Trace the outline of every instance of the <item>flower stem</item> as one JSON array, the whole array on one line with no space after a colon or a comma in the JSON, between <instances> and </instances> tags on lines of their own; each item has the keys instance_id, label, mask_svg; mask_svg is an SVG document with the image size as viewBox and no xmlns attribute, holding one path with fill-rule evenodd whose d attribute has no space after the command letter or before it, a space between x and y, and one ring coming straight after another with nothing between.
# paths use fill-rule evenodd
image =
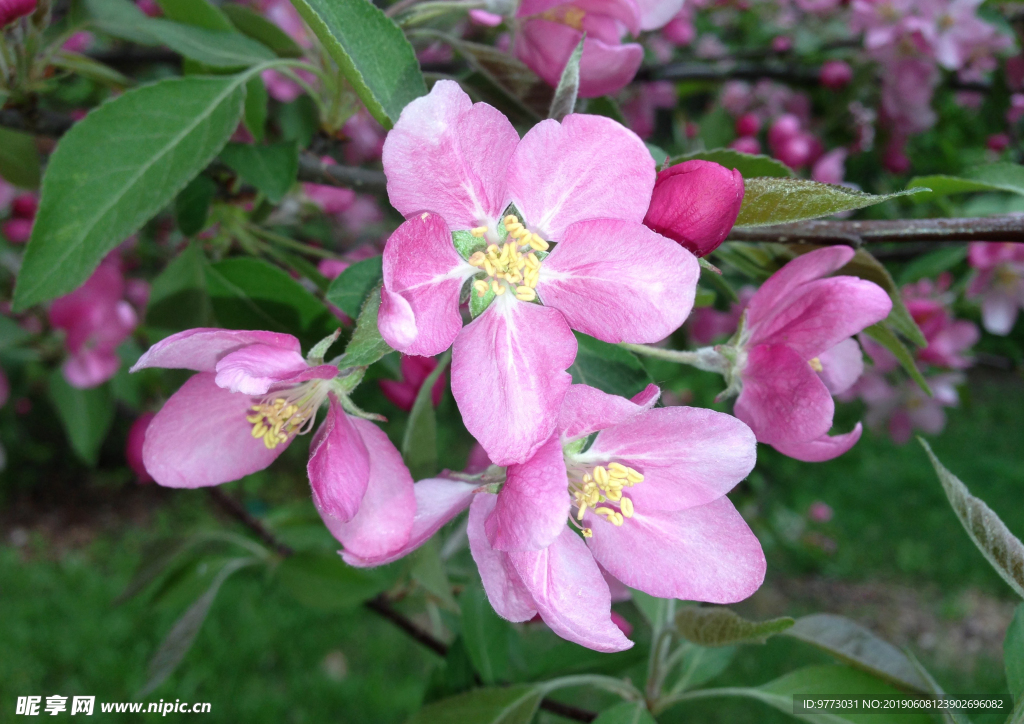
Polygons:
<instances>
[{"instance_id":1,"label":"flower stem","mask_svg":"<svg viewBox=\"0 0 1024 724\"><path fill-rule=\"evenodd\" d=\"M250 225L248 230L265 240L295 251L301 253L321 258L334 260L339 259L338 255L327 250L322 249L297 241L255 225Z\"/></svg>"},{"instance_id":2,"label":"flower stem","mask_svg":"<svg viewBox=\"0 0 1024 724\"><path fill-rule=\"evenodd\" d=\"M694 351L687 351L671 350L648 345L621 343L620 346L634 353L655 358L692 366L702 370L719 373L723 373L728 367L726 360L713 347L707 347Z\"/></svg>"},{"instance_id":3,"label":"flower stem","mask_svg":"<svg viewBox=\"0 0 1024 724\"><path fill-rule=\"evenodd\" d=\"M584 686L594 686L616 694L628 701L643 701L643 694L629 681L608 676L587 674L580 675L568 676L546 682L541 687L545 696L555 690L565 688Z\"/></svg>"}]
</instances>

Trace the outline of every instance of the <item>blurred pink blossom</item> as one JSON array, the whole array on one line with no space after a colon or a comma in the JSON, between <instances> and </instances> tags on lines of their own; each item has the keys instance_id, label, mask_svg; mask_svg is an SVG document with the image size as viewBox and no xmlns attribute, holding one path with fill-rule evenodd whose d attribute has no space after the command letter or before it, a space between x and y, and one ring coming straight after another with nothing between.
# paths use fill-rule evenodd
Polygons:
<instances>
[{"instance_id":1,"label":"blurred pink blossom","mask_svg":"<svg viewBox=\"0 0 1024 724\"><path fill-rule=\"evenodd\" d=\"M968 296L981 300L983 325L989 333L1004 336L1012 331L1020 310L1024 307L1024 244L1004 242L976 242L971 244L969 254L969 263L979 272L968 288Z\"/></svg>"},{"instance_id":2,"label":"blurred pink blossom","mask_svg":"<svg viewBox=\"0 0 1024 724\"><path fill-rule=\"evenodd\" d=\"M401 379L397 380L381 379L379 385L385 397L399 408L407 412L411 411L416 398L424 382L437 365L437 360L432 357L424 357L408 355L401 355L400 370ZM436 381L431 391L431 398L434 406L439 405L448 383L447 370Z\"/></svg>"}]
</instances>

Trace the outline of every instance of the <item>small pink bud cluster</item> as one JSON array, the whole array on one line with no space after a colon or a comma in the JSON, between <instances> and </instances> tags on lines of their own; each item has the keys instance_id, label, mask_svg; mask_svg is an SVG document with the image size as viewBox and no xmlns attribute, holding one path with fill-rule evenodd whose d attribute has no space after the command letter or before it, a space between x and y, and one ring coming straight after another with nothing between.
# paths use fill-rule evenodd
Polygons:
<instances>
[{"instance_id":1,"label":"small pink bud cluster","mask_svg":"<svg viewBox=\"0 0 1024 724\"><path fill-rule=\"evenodd\" d=\"M27 16L34 12L37 6L37 0L0 0L0 28L5 27L22 17Z\"/></svg>"}]
</instances>

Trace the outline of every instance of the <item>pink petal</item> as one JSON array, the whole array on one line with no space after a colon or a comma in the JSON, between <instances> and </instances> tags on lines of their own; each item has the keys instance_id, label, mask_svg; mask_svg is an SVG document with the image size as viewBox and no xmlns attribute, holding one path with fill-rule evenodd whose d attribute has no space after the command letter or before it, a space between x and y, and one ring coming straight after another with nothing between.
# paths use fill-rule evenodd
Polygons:
<instances>
[{"instance_id":1,"label":"pink petal","mask_svg":"<svg viewBox=\"0 0 1024 724\"><path fill-rule=\"evenodd\" d=\"M350 521L357 513L367 488L370 471L370 458L366 446L351 420L344 412L335 394L331 392L329 396L329 408L325 419L311 442L307 473L310 481L314 502L321 515L335 518L342 522Z\"/></svg>"},{"instance_id":2,"label":"pink petal","mask_svg":"<svg viewBox=\"0 0 1024 724\"><path fill-rule=\"evenodd\" d=\"M855 251L847 246L836 245L815 250L794 259L773 275L761 286L751 299L747 309L747 329L752 330L769 318L779 309L785 306L792 295L800 286L810 281L824 277L839 269L853 258Z\"/></svg>"},{"instance_id":3,"label":"pink petal","mask_svg":"<svg viewBox=\"0 0 1024 724\"><path fill-rule=\"evenodd\" d=\"M702 408L671 407L647 410L615 426L601 431L589 450L574 459L585 465L597 465L615 461L634 468L643 474L645 479L628 490L636 508L647 512L685 509L703 505L721 497L749 474L756 462L756 443L753 432L736 417Z\"/></svg>"},{"instance_id":4,"label":"pink petal","mask_svg":"<svg viewBox=\"0 0 1024 724\"><path fill-rule=\"evenodd\" d=\"M508 185L511 196L529 228L546 239L561 240L567 227L574 222L592 219L614 219L641 222L647 210L655 179L654 162L640 138L611 119L598 116L574 114L566 117L561 124L553 120L546 120L534 126L523 138L510 161Z\"/></svg>"},{"instance_id":5,"label":"pink petal","mask_svg":"<svg viewBox=\"0 0 1024 724\"><path fill-rule=\"evenodd\" d=\"M532 619L537 613L537 606L513 565L508 554L493 549L488 541L484 528L486 519L494 508L497 496L486 494L478 494L471 503L467 530L471 554L478 568L485 591L492 606L499 616L514 622L523 622Z\"/></svg>"},{"instance_id":6,"label":"pink petal","mask_svg":"<svg viewBox=\"0 0 1024 724\"><path fill-rule=\"evenodd\" d=\"M660 388L656 385L651 383L643 390L631 398L632 402L646 409L652 408L659 400L661 392Z\"/></svg>"},{"instance_id":7,"label":"pink petal","mask_svg":"<svg viewBox=\"0 0 1024 724\"><path fill-rule=\"evenodd\" d=\"M789 348L781 345L771 346L763 345L750 349L747 365L742 373L743 387L734 407L734 414L753 430L759 441L774 445L779 442L799 442L813 440L827 433L833 423L834 403L825 385L806 361Z\"/></svg>"},{"instance_id":8,"label":"pink petal","mask_svg":"<svg viewBox=\"0 0 1024 724\"><path fill-rule=\"evenodd\" d=\"M261 344L252 344L231 352L220 359L216 364L216 381L219 386L230 391L256 396L265 394L272 385L282 380L297 376L309 368L304 358L298 351L279 348Z\"/></svg>"},{"instance_id":9,"label":"pink petal","mask_svg":"<svg viewBox=\"0 0 1024 724\"><path fill-rule=\"evenodd\" d=\"M574 223L566 229L563 237L551 254L543 263L537 292L545 305L558 309L572 328L610 343L652 343L662 340L682 325L692 308L699 271L698 263L693 255L673 242L635 222L603 219Z\"/></svg>"},{"instance_id":10,"label":"pink petal","mask_svg":"<svg viewBox=\"0 0 1024 724\"><path fill-rule=\"evenodd\" d=\"M567 488L568 481L561 442L557 436L552 436L531 459L521 464L513 464L508 467L506 481L500 493L494 510L485 522L485 531L493 548L504 551L540 550L550 545L565 527L570 509L570 500Z\"/></svg>"},{"instance_id":11,"label":"pink petal","mask_svg":"<svg viewBox=\"0 0 1024 724\"><path fill-rule=\"evenodd\" d=\"M637 0L640 16L641 30L651 30L660 28L665 25L679 13L683 6L685 0Z\"/></svg>"},{"instance_id":12,"label":"pink petal","mask_svg":"<svg viewBox=\"0 0 1024 724\"><path fill-rule=\"evenodd\" d=\"M388 134L383 147L383 163L391 205L408 218L425 210L437 213L454 229L470 229L497 219L508 204L506 188L506 168L519 140L518 134L503 113L484 103L473 104L468 95L454 81L442 80L436 83L429 94L413 101L406 106L394 128Z\"/></svg>"},{"instance_id":13,"label":"pink petal","mask_svg":"<svg viewBox=\"0 0 1024 724\"><path fill-rule=\"evenodd\" d=\"M845 434L833 436L825 435L809 442L779 443L773 445L776 450L789 457L806 462L821 462L833 459L843 454L853 447L860 438L862 431L862 425L858 422L852 431Z\"/></svg>"},{"instance_id":14,"label":"pink petal","mask_svg":"<svg viewBox=\"0 0 1024 724\"><path fill-rule=\"evenodd\" d=\"M134 372L143 369L153 367L188 369L204 372L213 372L218 361L227 354L250 344L259 344L299 353L301 349L299 341L292 335L263 331L217 329L213 328L197 328L184 331L170 336L153 345L143 354L130 371Z\"/></svg>"},{"instance_id":15,"label":"pink petal","mask_svg":"<svg viewBox=\"0 0 1024 724\"><path fill-rule=\"evenodd\" d=\"M749 342L751 346L765 344L774 345L785 344L806 360L816 357L869 326L886 318L892 307L891 298L880 286L862 279L842 276L812 281L803 285L786 300L781 300L774 313L753 330Z\"/></svg>"},{"instance_id":16,"label":"pink petal","mask_svg":"<svg viewBox=\"0 0 1024 724\"><path fill-rule=\"evenodd\" d=\"M832 395L838 395L849 389L862 375L864 368L863 354L859 345L855 339L849 337L817 357L823 368L819 375L826 387Z\"/></svg>"},{"instance_id":17,"label":"pink petal","mask_svg":"<svg viewBox=\"0 0 1024 724\"><path fill-rule=\"evenodd\" d=\"M547 549L536 551L507 553L525 586L529 591L544 622L561 637L598 651L609 652L627 650L633 645L611 619L611 594L607 583L586 544L571 528L565 526L559 536Z\"/></svg>"},{"instance_id":18,"label":"pink petal","mask_svg":"<svg viewBox=\"0 0 1024 724\"><path fill-rule=\"evenodd\" d=\"M618 21L630 34L638 35L640 30L640 19L637 4L631 0L572 0L571 4L566 4L564 0L525 0L520 3L516 13L516 17L528 17L534 15L541 15L550 10L555 10L560 6L577 8L585 12L583 20L585 31L587 21L596 16ZM622 30L617 30L616 39Z\"/></svg>"},{"instance_id":19,"label":"pink petal","mask_svg":"<svg viewBox=\"0 0 1024 724\"><path fill-rule=\"evenodd\" d=\"M66 360L62 369L63 375L68 383L73 387L80 389L87 389L95 387L105 382L114 376L121 365L121 361L115 349L108 347L84 348Z\"/></svg>"},{"instance_id":20,"label":"pink petal","mask_svg":"<svg viewBox=\"0 0 1024 724\"><path fill-rule=\"evenodd\" d=\"M347 522L341 522L329 516L321 515L326 526L344 547L343 557L351 556L355 559L371 559L382 558L406 545L410 539L416 510L416 501L412 478L398 451L380 428L365 419L349 418L362 440L369 454L369 477L367 487L356 514Z\"/></svg>"},{"instance_id":21,"label":"pink petal","mask_svg":"<svg viewBox=\"0 0 1024 724\"><path fill-rule=\"evenodd\" d=\"M1018 306L1015 300L1011 297L997 292L986 295L982 302L982 318L985 329L989 332L996 335L1005 336L1011 332L1016 322L1018 314Z\"/></svg>"},{"instance_id":22,"label":"pink petal","mask_svg":"<svg viewBox=\"0 0 1024 724\"><path fill-rule=\"evenodd\" d=\"M384 290L378 317L378 326L382 336L393 347L406 354L432 356L444 351L450 346L462 327L462 318L459 312L459 296L464 282L477 271L456 252L448 226L443 218L436 214L423 213L402 224L387 241L383 256L383 278Z\"/></svg>"},{"instance_id":23,"label":"pink petal","mask_svg":"<svg viewBox=\"0 0 1024 724\"><path fill-rule=\"evenodd\" d=\"M451 380L453 393L467 429L482 445L495 465L506 465L528 461L554 432L560 406L571 381L570 373L565 372L575 359L577 343L562 315L557 310L530 303L524 303L506 295L497 297L488 309L461 332L454 342Z\"/></svg>"},{"instance_id":24,"label":"pink petal","mask_svg":"<svg viewBox=\"0 0 1024 724\"><path fill-rule=\"evenodd\" d=\"M291 440L268 450L262 440L252 436L253 425L246 419L254 402L249 396L231 393L217 386L213 373L200 373L190 378L164 405L149 425L143 447L144 466L160 485L179 488L193 488L214 485L235 480L267 467L286 449Z\"/></svg>"},{"instance_id":25,"label":"pink petal","mask_svg":"<svg viewBox=\"0 0 1024 724\"><path fill-rule=\"evenodd\" d=\"M477 488L476 484L444 479L436 478L422 480L415 483L416 513L410 538L406 544L382 557L370 559L360 558L346 551L342 553L345 562L352 566L367 567L383 565L403 557L418 548L437 532L440 528L469 506L474 492Z\"/></svg>"},{"instance_id":26,"label":"pink petal","mask_svg":"<svg viewBox=\"0 0 1024 724\"><path fill-rule=\"evenodd\" d=\"M586 385L577 384L571 386L565 396L560 412L558 427L561 438L565 441L573 440L616 425L640 413L645 409L643 405L616 395L612 395ZM649 396L650 385L641 395Z\"/></svg>"},{"instance_id":27,"label":"pink petal","mask_svg":"<svg viewBox=\"0 0 1024 724\"><path fill-rule=\"evenodd\" d=\"M728 498L722 497L703 506L672 512L665 511L646 513L640 508L620 528L589 512L584 521L594 532L587 544L600 564L628 586L657 597L727 604L743 600L756 591L764 580L766 562L760 543Z\"/></svg>"}]
</instances>

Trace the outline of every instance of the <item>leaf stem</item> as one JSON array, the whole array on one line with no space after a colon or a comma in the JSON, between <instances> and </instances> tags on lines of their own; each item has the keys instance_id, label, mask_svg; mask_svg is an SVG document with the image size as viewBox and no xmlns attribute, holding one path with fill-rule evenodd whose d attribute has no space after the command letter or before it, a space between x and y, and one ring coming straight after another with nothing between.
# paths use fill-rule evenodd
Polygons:
<instances>
[{"instance_id":1,"label":"leaf stem","mask_svg":"<svg viewBox=\"0 0 1024 724\"><path fill-rule=\"evenodd\" d=\"M341 259L338 255L327 250L321 249L276 233L254 224L250 224L247 229L254 234L265 240L292 250L312 256L325 259L336 260Z\"/></svg>"},{"instance_id":2,"label":"leaf stem","mask_svg":"<svg viewBox=\"0 0 1024 724\"><path fill-rule=\"evenodd\" d=\"M629 681L608 676L593 674L582 674L559 678L541 683L540 688L545 696L555 690L565 688L585 686L594 686L618 695L628 701L643 701L643 694Z\"/></svg>"},{"instance_id":3,"label":"leaf stem","mask_svg":"<svg viewBox=\"0 0 1024 724\"><path fill-rule=\"evenodd\" d=\"M702 370L719 373L723 373L728 367L726 360L713 347L707 347L694 351L683 351L666 349L649 345L621 343L620 346L634 353L655 358L692 366Z\"/></svg>"}]
</instances>

